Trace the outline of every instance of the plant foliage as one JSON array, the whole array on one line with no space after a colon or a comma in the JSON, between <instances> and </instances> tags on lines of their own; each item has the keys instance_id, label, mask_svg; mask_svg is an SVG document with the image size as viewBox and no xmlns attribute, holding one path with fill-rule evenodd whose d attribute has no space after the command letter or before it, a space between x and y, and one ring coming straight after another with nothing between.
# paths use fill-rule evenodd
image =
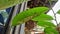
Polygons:
<instances>
[{"instance_id":1,"label":"plant foliage","mask_svg":"<svg viewBox=\"0 0 60 34\"><path fill-rule=\"evenodd\" d=\"M46 10L47 12L49 8L45 7L37 7L35 8L31 8L33 9L26 10L16 15L12 21L12 26L15 26L26 22L30 20L37 21L37 25L41 26L45 28L45 32L44 30L45 34L58 34L57 30L55 28L56 26L50 21L54 19L50 16L45 14Z\"/></svg>"},{"instance_id":2,"label":"plant foliage","mask_svg":"<svg viewBox=\"0 0 60 34\"><path fill-rule=\"evenodd\" d=\"M55 28L56 27L53 23L49 22L54 19L50 16L45 14L43 14L47 11L48 11L49 8L45 7L35 7L37 8L30 9L22 12L16 15L12 21L12 26L15 26L21 24L30 20L32 20L37 21L37 25L44 27L45 27L45 32L44 30L45 34L59 34ZM28 1L26 0L0 0L0 10L3 9L14 6L15 5L23 2L24 1ZM58 12L60 15L60 10Z\"/></svg>"},{"instance_id":3,"label":"plant foliage","mask_svg":"<svg viewBox=\"0 0 60 34\"><path fill-rule=\"evenodd\" d=\"M57 13L60 14L60 10L59 9Z\"/></svg>"},{"instance_id":4,"label":"plant foliage","mask_svg":"<svg viewBox=\"0 0 60 34\"><path fill-rule=\"evenodd\" d=\"M26 0L0 0L0 9L3 9L11 7L17 4L19 4L23 2L24 1L28 1Z\"/></svg>"},{"instance_id":5,"label":"plant foliage","mask_svg":"<svg viewBox=\"0 0 60 34\"><path fill-rule=\"evenodd\" d=\"M34 17L46 12L47 10L48 12L48 8L46 7L38 7L34 8L24 11L20 13L16 16L14 18L12 22L12 25L15 26L22 23L26 22L30 20Z\"/></svg>"},{"instance_id":6,"label":"plant foliage","mask_svg":"<svg viewBox=\"0 0 60 34\"><path fill-rule=\"evenodd\" d=\"M44 20L37 22L37 25L41 26L46 28L47 27L55 28L56 27L52 22L48 21L42 21Z\"/></svg>"},{"instance_id":7,"label":"plant foliage","mask_svg":"<svg viewBox=\"0 0 60 34\"><path fill-rule=\"evenodd\" d=\"M52 20L54 19L50 16L46 14L42 14L38 16L33 18L32 20L36 21L47 20Z\"/></svg>"},{"instance_id":8,"label":"plant foliage","mask_svg":"<svg viewBox=\"0 0 60 34\"><path fill-rule=\"evenodd\" d=\"M44 30L45 34L59 34L57 30L54 28L49 27L45 28L45 32Z\"/></svg>"}]
</instances>

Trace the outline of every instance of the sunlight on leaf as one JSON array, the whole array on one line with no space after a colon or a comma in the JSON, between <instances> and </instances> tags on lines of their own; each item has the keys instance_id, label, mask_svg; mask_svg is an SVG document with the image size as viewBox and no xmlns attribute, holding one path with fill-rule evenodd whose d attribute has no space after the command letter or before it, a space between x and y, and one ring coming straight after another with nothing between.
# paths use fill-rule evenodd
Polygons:
<instances>
[{"instance_id":1,"label":"sunlight on leaf","mask_svg":"<svg viewBox=\"0 0 60 34\"><path fill-rule=\"evenodd\" d=\"M45 7L35 7L37 8L33 8L22 12L16 15L12 21L12 26L14 26L20 24L24 22L26 22L30 20L36 16L41 14L47 12L49 8Z\"/></svg>"}]
</instances>

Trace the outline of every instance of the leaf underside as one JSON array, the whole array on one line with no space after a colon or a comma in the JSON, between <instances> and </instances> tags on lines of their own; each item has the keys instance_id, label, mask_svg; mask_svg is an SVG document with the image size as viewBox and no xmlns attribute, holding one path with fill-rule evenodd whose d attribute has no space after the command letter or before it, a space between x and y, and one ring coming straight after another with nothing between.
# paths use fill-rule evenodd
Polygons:
<instances>
[{"instance_id":1,"label":"leaf underside","mask_svg":"<svg viewBox=\"0 0 60 34\"><path fill-rule=\"evenodd\" d=\"M49 8L45 7L35 7L37 8L33 8L22 12L16 15L12 21L12 26L15 26L24 22L28 22L26 21L30 20L36 16L46 12L46 10L47 12Z\"/></svg>"},{"instance_id":2,"label":"leaf underside","mask_svg":"<svg viewBox=\"0 0 60 34\"><path fill-rule=\"evenodd\" d=\"M0 0L0 10L8 8L13 6L17 4L19 4L25 1L28 1L26 0Z\"/></svg>"}]
</instances>

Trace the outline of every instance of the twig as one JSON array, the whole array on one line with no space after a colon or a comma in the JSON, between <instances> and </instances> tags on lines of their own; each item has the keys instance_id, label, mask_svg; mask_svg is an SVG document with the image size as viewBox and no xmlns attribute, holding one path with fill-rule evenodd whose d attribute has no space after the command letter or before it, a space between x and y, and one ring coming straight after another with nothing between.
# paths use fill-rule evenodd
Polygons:
<instances>
[{"instance_id":1,"label":"twig","mask_svg":"<svg viewBox=\"0 0 60 34\"><path fill-rule=\"evenodd\" d=\"M49 0L50 5L51 9L54 14L55 20L58 27L58 23L56 17L56 13L54 13L54 9L53 11L51 4L52 6L51 1L52 0Z\"/></svg>"}]
</instances>

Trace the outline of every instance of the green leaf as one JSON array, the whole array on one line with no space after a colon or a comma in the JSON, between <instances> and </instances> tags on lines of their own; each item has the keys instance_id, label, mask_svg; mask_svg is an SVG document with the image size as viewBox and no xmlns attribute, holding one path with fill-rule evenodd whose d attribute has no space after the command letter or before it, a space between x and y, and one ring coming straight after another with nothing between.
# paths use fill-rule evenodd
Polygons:
<instances>
[{"instance_id":1,"label":"green leaf","mask_svg":"<svg viewBox=\"0 0 60 34\"><path fill-rule=\"evenodd\" d=\"M36 16L46 12L46 10L47 12L49 8L45 7L35 7L37 8L33 8L22 12L16 15L12 21L12 26L15 26L24 22L26 22L30 20Z\"/></svg>"},{"instance_id":2,"label":"green leaf","mask_svg":"<svg viewBox=\"0 0 60 34\"><path fill-rule=\"evenodd\" d=\"M57 13L60 14L60 10L59 9Z\"/></svg>"},{"instance_id":3,"label":"green leaf","mask_svg":"<svg viewBox=\"0 0 60 34\"><path fill-rule=\"evenodd\" d=\"M32 20L36 21L47 20L52 20L54 19L50 16L46 14L42 14L38 16L33 18Z\"/></svg>"},{"instance_id":4,"label":"green leaf","mask_svg":"<svg viewBox=\"0 0 60 34\"><path fill-rule=\"evenodd\" d=\"M38 20L37 25L44 27L50 27L55 28L56 26L52 23L48 21L45 21L41 20L43 21L39 21Z\"/></svg>"},{"instance_id":5,"label":"green leaf","mask_svg":"<svg viewBox=\"0 0 60 34\"><path fill-rule=\"evenodd\" d=\"M0 10L3 9L4 9L14 6L14 5L22 3L24 1L28 1L26 0L0 0Z\"/></svg>"},{"instance_id":6,"label":"green leaf","mask_svg":"<svg viewBox=\"0 0 60 34\"><path fill-rule=\"evenodd\" d=\"M45 34L59 34L57 30L54 28L49 27L45 28Z\"/></svg>"}]
</instances>

